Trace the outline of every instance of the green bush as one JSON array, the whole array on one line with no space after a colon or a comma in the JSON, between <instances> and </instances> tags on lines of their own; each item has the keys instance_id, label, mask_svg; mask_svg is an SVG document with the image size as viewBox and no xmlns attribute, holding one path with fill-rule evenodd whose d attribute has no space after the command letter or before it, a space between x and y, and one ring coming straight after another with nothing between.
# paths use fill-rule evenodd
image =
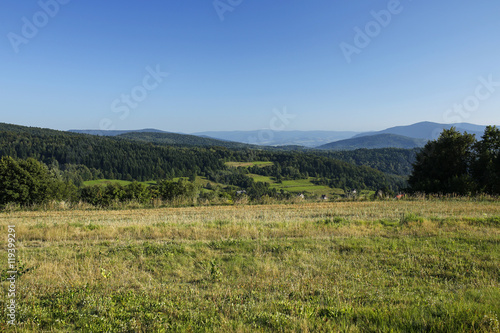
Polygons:
<instances>
[{"instance_id":1,"label":"green bush","mask_svg":"<svg viewBox=\"0 0 500 333\"><path fill-rule=\"evenodd\" d=\"M0 205L4 206L9 203L24 205L38 204L45 203L52 200L74 200L76 197L76 187L70 183L66 183L59 179L51 173L46 165L31 158L25 160L4 156L0 161Z\"/></svg>"}]
</instances>

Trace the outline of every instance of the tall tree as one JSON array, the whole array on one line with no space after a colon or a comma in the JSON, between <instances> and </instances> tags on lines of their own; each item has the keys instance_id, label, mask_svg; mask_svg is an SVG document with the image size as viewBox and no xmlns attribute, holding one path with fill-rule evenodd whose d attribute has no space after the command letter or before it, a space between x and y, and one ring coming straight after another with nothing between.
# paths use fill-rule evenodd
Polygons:
<instances>
[{"instance_id":1,"label":"tall tree","mask_svg":"<svg viewBox=\"0 0 500 333\"><path fill-rule=\"evenodd\" d=\"M69 194L65 184L57 180L55 176L50 173L46 165L31 158L24 160L20 159L18 160L11 157L3 157L0 161L0 204L5 204L10 202L22 204L37 204L54 199L61 199L62 194Z\"/></svg>"},{"instance_id":2,"label":"tall tree","mask_svg":"<svg viewBox=\"0 0 500 333\"><path fill-rule=\"evenodd\" d=\"M10 202L23 204L29 201L30 197L30 190L33 180L27 171L22 168L17 161L10 157L3 157L0 161L0 206Z\"/></svg>"},{"instance_id":3,"label":"tall tree","mask_svg":"<svg viewBox=\"0 0 500 333\"><path fill-rule=\"evenodd\" d=\"M453 127L451 129L443 131L438 139L427 143L425 147L417 154L416 161L413 165L413 171L408 180L411 191L415 192L438 193L449 193L466 194L476 190L476 185L472 177L470 168L474 157L473 149L476 142L474 134L461 133Z\"/></svg>"},{"instance_id":4,"label":"tall tree","mask_svg":"<svg viewBox=\"0 0 500 333\"><path fill-rule=\"evenodd\" d=\"M492 194L500 194L500 130L495 126L488 126L486 129L481 141L477 142L475 146L477 156L473 166L473 174L481 191Z\"/></svg>"}]
</instances>

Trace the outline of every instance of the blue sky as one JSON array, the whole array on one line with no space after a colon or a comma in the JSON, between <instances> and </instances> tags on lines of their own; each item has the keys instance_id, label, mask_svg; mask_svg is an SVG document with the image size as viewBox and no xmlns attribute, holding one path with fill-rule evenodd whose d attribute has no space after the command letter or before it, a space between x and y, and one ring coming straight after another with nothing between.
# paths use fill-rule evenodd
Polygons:
<instances>
[{"instance_id":1,"label":"blue sky","mask_svg":"<svg viewBox=\"0 0 500 333\"><path fill-rule=\"evenodd\" d=\"M72 0L3 0L0 7L0 122L58 129L128 129L151 128L188 133L209 130L248 130L270 128L277 112L291 115L282 128L289 130L375 130L422 121L500 124L500 2L496 0L464 1L372 0L368 1L296 0L218 0L216 9L213 1L185 0L116 1Z\"/></svg>"}]
</instances>

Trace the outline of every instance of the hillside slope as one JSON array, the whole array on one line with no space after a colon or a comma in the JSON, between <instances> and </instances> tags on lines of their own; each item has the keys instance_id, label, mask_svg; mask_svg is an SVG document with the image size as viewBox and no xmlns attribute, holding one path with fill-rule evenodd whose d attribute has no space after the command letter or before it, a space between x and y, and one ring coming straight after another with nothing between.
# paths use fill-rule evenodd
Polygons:
<instances>
[{"instance_id":1,"label":"hillside slope","mask_svg":"<svg viewBox=\"0 0 500 333\"><path fill-rule=\"evenodd\" d=\"M114 179L123 179L148 180L167 177L175 177L188 175L194 172L199 174L207 171L224 168L221 155L211 152L207 149L194 147L188 148L161 146L156 146L150 143L138 142L116 137L106 137L47 129L27 127L0 123L0 156L10 156L24 159L30 157L34 158L49 165L56 163L62 167L66 165L83 165L90 169L101 170L105 178Z\"/></svg>"},{"instance_id":2,"label":"hillside slope","mask_svg":"<svg viewBox=\"0 0 500 333\"><path fill-rule=\"evenodd\" d=\"M389 148L382 148L380 149L368 149L346 150L328 150L314 151L314 153L343 161L351 164L370 167L385 173L403 176L409 176L413 169L412 165L416 159L416 155L420 148L411 149Z\"/></svg>"},{"instance_id":3,"label":"hillside slope","mask_svg":"<svg viewBox=\"0 0 500 333\"><path fill-rule=\"evenodd\" d=\"M148 142L160 145L183 146L190 146L207 147L214 146L230 148L248 148L249 145L242 143L229 141L225 141L216 139L191 135L162 132L164 133L142 132L131 132L129 133L121 134L116 137L119 138L142 142Z\"/></svg>"},{"instance_id":4,"label":"hillside slope","mask_svg":"<svg viewBox=\"0 0 500 333\"><path fill-rule=\"evenodd\" d=\"M183 134L163 131L155 129L143 129L134 131L120 130L70 130L69 132L74 133L94 135L98 136L119 138L142 142L148 142L159 145L178 146L194 146L201 147L216 146L230 148L244 148L248 146L246 144L193 135Z\"/></svg>"},{"instance_id":5,"label":"hillside slope","mask_svg":"<svg viewBox=\"0 0 500 333\"><path fill-rule=\"evenodd\" d=\"M73 129L68 131L68 132L81 134L85 134L103 136L116 136L129 133L133 133L137 132L142 133L170 133L161 130L155 129L150 129L128 130L77 130Z\"/></svg>"},{"instance_id":6,"label":"hillside slope","mask_svg":"<svg viewBox=\"0 0 500 333\"><path fill-rule=\"evenodd\" d=\"M224 162L229 161L266 161L274 163L272 168L261 168L257 171L270 170L272 176L279 173L284 177L293 177L298 174L307 174L330 179L333 187L369 188L374 189L385 186L399 187L404 185L404 178L384 173L369 167L352 165L329 157L303 152L277 151L257 149L229 149L222 147L178 147L154 145L150 142L139 142L117 137L106 137L4 124L0 124L0 157L5 156L24 158L32 157L49 165L58 165L63 168L68 165L81 165L91 169L101 170L104 178L142 181L163 178L184 177L196 174L201 176L219 174L223 179L232 176Z\"/></svg>"},{"instance_id":7,"label":"hillside slope","mask_svg":"<svg viewBox=\"0 0 500 333\"><path fill-rule=\"evenodd\" d=\"M389 148L399 148L410 149L424 146L427 140L422 139L418 139L392 134L376 134L378 135L365 136L333 142L328 144L317 147L318 149L335 150L352 150L364 148L368 149Z\"/></svg>"}]
</instances>

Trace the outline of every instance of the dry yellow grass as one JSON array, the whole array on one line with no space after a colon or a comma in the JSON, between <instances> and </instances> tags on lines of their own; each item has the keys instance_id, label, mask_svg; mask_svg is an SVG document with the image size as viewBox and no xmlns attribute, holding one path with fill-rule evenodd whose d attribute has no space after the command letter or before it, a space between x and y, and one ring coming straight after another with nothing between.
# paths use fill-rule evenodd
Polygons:
<instances>
[{"instance_id":1,"label":"dry yellow grass","mask_svg":"<svg viewBox=\"0 0 500 333\"><path fill-rule=\"evenodd\" d=\"M500 217L500 203L496 201L432 200L428 201L395 201L312 203L120 210L79 210L0 213L0 234L6 234L8 225L16 225L18 257L31 270L21 277L19 301L28 317L23 323L25 331L39 331L41 326L50 331L64 330L66 326L53 318L69 316L75 327L84 331L113 330L118 321L130 331L150 331L150 327L140 313L149 313L148 304L156 304L164 316L152 327L183 327L179 331L189 330L190 325L210 325L212 331L250 331L287 325L289 331L315 331L320 327L329 332L341 322L355 332L370 324L354 324L353 318L369 318L369 309L387 304L387 318L399 311L406 311L409 322L424 314L414 313L420 298L441 304L454 313L448 320L458 320L467 307L474 309L472 301L463 302L458 308L441 297L458 288L466 288L457 297L469 297L479 289L483 296L473 296L485 303L498 294L498 283L494 278L498 254L487 255L489 250L498 248L500 227L481 223ZM337 306L349 312L336 324L323 320ZM463 322L468 325L484 314L477 313ZM135 310L134 303L141 303L145 310ZM200 311L201 320L196 319L193 311ZM5 248L6 238L1 237L0 246ZM5 262L6 253L0 253L0 261ZM94 318L92 313L99 313L104 319ZM479 327L496 327L481 322ZM486 309L497 309L492 302ZM82 310L88 317L77 317ZM88 322L95 326L83 327ZM124 297L123 304L116 300Z\"/></svg>"},{"instance_id":2,"label":"dry yellow grass","mask_svg":"<svg viewBox=\"0 0 500 333\"><path fill-rule=\"evenodd\" d=\"M289 205L271 205L199 207L125 210L110 211L106 210L84 210L0 213L0 226L4 231L7 225L16 225L18 234L24 242L44 242L85 240L156 239L210 240L222 237L227 238L319 237L325 236L322 229L307 228L308 222L329 218L341 218L351 222L363 221L362 225L352 224L335 230L336 234L354 234L358 235L368 228L370 233L374 231L372 226L368 227L367 223L381 220L398 221L406 214L413 214L424 217L429 220L435 220L451 218L458 220L465 218L482 218L500 215L500 206L499 202L441 201L404 201L308 203Z\"/></svg>"}]
</instances>

